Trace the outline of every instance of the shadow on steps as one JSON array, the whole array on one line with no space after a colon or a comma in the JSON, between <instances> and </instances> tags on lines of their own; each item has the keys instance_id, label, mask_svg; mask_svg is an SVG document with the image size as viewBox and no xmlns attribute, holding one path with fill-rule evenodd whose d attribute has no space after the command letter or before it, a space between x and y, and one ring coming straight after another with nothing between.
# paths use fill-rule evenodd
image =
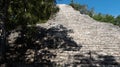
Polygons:
<instances>
[{"instance_id":1,"label":"shadow on steps","mask_svg":"<svg viewBox=\"0 0 120 67\"><path fill-rule=\"evenodd\" d=\"M80 54L74 55L74 60L76 61L71 64L66 64L66 66L70 67L68 66L76 67L80 67L78 66L83 67L120 67L120 63L115 60L119 60L117 59L113 56L105 55L100 55L97 53L89 51L91 52L84 54ZM120 58L120 57L119 56L119 58Z\"/></svg>"},{"instance_id":2,"label":"shadow on steps","mask_svg":"<svg viewBox=\"0 0 120 67\"><path fill-rule=\"evenodd\" d=\"M61 25L57 25L59 26L52 27L48 29L41 27L35 27L29 28L22 30L24 29L19 29L9 34L7 38L11 39L9 41L8 39L8 44L7 48L6 57L5 56L6 60L3 62L4 61L0 61L2 62L0 66L1 67L54 67L56 66L56 62L52 61L51 60L56 57L56 53L54 53L56 49L61 49L65 51L76 51L81 50L79 49L83 46L77 44L73 39L72 41L72 38L68 36L68 33L71 33L71 30L69 30ZM18 36L14 37L9 36L12 34L14 36L15 36L17 32L18 33L19 32ZM53 51L53 52L51 51L52 49Z\"/></svg>"}]
</instances>

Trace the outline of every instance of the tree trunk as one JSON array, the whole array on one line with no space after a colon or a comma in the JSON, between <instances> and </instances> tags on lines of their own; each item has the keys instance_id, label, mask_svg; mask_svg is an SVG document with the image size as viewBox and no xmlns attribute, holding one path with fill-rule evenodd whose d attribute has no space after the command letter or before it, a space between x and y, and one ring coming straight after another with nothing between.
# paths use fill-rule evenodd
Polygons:
<instances>
[{"instance_id":1,"label":"tree trunk","mask_svg":"<svg viewBox=\"0 0 120 67\"><path fill-rule=\"evenodd\" d=\"M2 1L2 5L3 11L2 9L3 14L1 18L0 16L1 22L1 29L2 31L1 36L0 49L0 55L1 57L0 60L1 58L3 63L4 62L6 57L5 58L6 50L7 42L6 37L6 33L7 33L6 29L5 24L8 23L8 8L10 1L11 0L4 0Z\"/></svg>"}]
</instances>

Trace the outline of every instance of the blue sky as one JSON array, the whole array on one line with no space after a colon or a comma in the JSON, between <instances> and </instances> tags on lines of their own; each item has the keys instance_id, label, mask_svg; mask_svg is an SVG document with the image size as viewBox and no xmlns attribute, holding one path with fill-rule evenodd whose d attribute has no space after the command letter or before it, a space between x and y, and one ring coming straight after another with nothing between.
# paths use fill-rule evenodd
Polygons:
<instances>
[{"instance_id":1,"label":"blue sky","mask_svg":"<svg viewBox=\"0 0 120 67\"><path fill-rule=\"evenodd\" d=\"M96 13L100 13L99 12L103 14L110 14L114 16L120 15L120 0L74 0L76 3L85 4L89 7L87 8L92 8L93 7ZM58 4L69 4L70 2L70 0L56 0Z\"/></svg>"}]
</instances>

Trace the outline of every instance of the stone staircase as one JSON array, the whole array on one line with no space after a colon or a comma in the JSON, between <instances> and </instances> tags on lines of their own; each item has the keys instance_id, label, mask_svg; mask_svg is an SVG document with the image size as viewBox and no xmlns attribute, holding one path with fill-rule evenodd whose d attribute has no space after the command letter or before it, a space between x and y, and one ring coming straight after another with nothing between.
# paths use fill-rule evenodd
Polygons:
<instances>
[{"instance_id":1,"label":"stone staircase","mask_svg":"<svg viewBox=\"0 0 120 67\"><path fill-rule=\"evenodd\" d=\"M76 51L59 51L57 52L56 50L57 56L55 59L52 60L54 61L61 65L63 66L61 67L120 67L119 63L120 61L120 29L119 27L109 23L99 22L94 20L88 16L86 15L80 14L80 12L73 9L71 6L63 4L58 4L58 6L60 9L60 10L56 15L54 18L50 18L50 19L47 23L43 24L37 24L44 27L49 28L53 27L57 25L62 25L67 28L72 30L73 32L68 34L69 36L73 38L73 39L78 45L82 45L82 48L80 50Z\"/></svg>"},{"instance_id":2,"label":"stone staircase","mask_svg":"<svg viewBox=\"0 0 120 67\"><path fill-rule=\"evenodd\" d=\"M63 67L120 67L120 63L116 61L117 60L115 59L120 60L120 57L118 56L114 57L116 56L101 55L98 54L94 52L85 53L81 53L78 51L64 51L62 52L57 54L57 58L56 56L55 60L52 61L57 62L57 65Z\"/></svg>"}]
</instances>

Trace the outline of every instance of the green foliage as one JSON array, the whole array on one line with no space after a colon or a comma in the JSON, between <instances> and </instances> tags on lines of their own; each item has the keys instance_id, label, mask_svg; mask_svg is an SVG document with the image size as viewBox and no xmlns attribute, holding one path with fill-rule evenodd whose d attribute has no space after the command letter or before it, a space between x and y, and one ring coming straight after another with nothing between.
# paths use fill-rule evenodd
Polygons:
<instances>
[{"instance_id":1,"label":"green foliage","mask_svg":"<svg viewBox=\"0 0 120 67\"><path fill-rule=\"evenodd\" d=\"M120 15L118 15L115 19L115 20L114 24L120 26Z\"/></svg>"},{"instance_id":2,"label":"green foliage","mask_svg":"<svg viewBox=\"0 0 120 67\"><path fill-rule=\"evenodd\" d=\"M83 5L76 3L73 2L69 4L71 6L76 10L80 11L80 13L85 14L92 16L93 12L94 14L94 9L93 8L89 10L88 11L87 5Z\"/></svg>"},{"instance_id":3,"label":"green foliage","mask_svg":"<svg viewBox=\"0 0 120 67\"><path fill-rule=\"evenodd\" d=\"M5 2L9 2L5 5L7 5L6 11L7 15L6 14L7 20L5 23L6 29L10 30L11 29L15 29L17 26L22 25L20 26L32 25L36 24L38 22L42 23L42 21L50 19L48 18L59 10L58 9L56 6L56 4L55 0L11 0L9 1L8 1L4 2L6 1L1 1L1 4L0 4L2 8L2 4L7 3ZM5 11L0 10L0 14L4 14L5 13L1 13Z\"/></svg>"},{"instance_id":4,"label":"green foliage","mask_svg":"<svg viewBox=\"0 0 120 67\"><path fill-rule=\"evenodd\" d=\"M100 14L95 14L92 18L98 21L105 22L114 23L115 18L114 17L114 16L107 14L106 15L99 13Z\"/></svg>"},{"instance_id":5,"label":"green foliage","mask_svg":"<svg viewBox=\"0 0 120 67\"><path fill-rule=\"evenodd\" d=\"M94 8L92 8L89 10L88 11L87 15L90 15L88 16L93 17L94 13Z\"/></svg>"},{"instance_id":6,"label":"green foliage","mask_svg":"<svg viewBox=\"0 0 120 67\"><path fill-rule=\"evenodd\" d=\"M114 23L114 16L107 14L105 16L104 22L107 22Z\"/></svg>"},{"instance_id":7,"label":"green foliage","mask_svg":"<svg viewBox=\"0 0 120 67\"><path fill-rule=\"evenodd\" d=\"M76 10L80 11L82 14L86 14L87 11L86 6L87 5L82 5L75 3L71 3L70 5Z\"/></svg>"},{"instance_id":8,"label":"green foliage","mask_svg":"<svg viewBox=\"0 0 120 67\"><path fill-rule=\"evenodd\" d=\"M98 13L100 14L95 14L91 17L94 19L98 21L103 22L111 23L115 25L120 26L120 16L119 14L116 18L113 16L108 14L104 14Z\"/></svg>"},{"instance_id":9,"label":"green foliage","mask_svg":"<svg viewBox=\"0 0 120 67\"><path fill-rule=\"evenodd\" d=\"M81 14L84 14L88 15L94 19L98 21L103 22L112 23L112 24L120 26L120 15L115 18L114 16L108 14L104 14L98 13L97 15L94 11L94 8L89 9L88 10L87 5L83 5L76 3L75 4L73 0L71 0L71 3L69 5L71 6L76 10L80 11Z\"/></svg>"},{"instance_id":10,"label":"green foliage","mask_svg":"<svg viewBox=\"0 0 120 67\"><path fill-rule=\"evenodd\" d=\"M33 36L35 36L34 32L36 32L36 29L35 28L31 28L38 22L40 22L41 23L47 21L51 15L52 15L58 11L58 7L57 9L55 0L0 0L0 25L1 29L0 30L2 30L2 34L0 35L0 39L3 39L1 40L0 41L0 43L2 46L0 49L2 48L2 50L0 54L0 57L1 57L6 61L5 59L6 57L5 58L6 52L6 45L8 48L9 43L10 44L7 38L8 38L10 34L12 34L11 32L15 31L19 31L21 34L18 35L22 38L19 40L18 40L21 45L24 45L25 42L30 42L29 45L33 40ZM24 41L22 42L24 43L20 43L20 40ZM1 62L1 58L0 58L0 62ZM4 63L3 60L2 62Z\"/></svg>"},{"instance_id":11,"label":"green foliage","mask_svg":"<svg viewBox=\"0 0 120 67\"><path fill-rule=\"evenodd\" d=\"M120 15L118 15L115 19L115 20L114 24L120 26Z\"/></svg>"},{"instance_id":12,"label":"green foliage","mask_svg":"<svg viewBox=\"0 0 120 67\"><path fill-rule=\"evenodd\" d=\"M99 21L104 21L102 19L103 17L101 13L97 14L95 14L92 18Z\"/></svg>"}]
</instances>

